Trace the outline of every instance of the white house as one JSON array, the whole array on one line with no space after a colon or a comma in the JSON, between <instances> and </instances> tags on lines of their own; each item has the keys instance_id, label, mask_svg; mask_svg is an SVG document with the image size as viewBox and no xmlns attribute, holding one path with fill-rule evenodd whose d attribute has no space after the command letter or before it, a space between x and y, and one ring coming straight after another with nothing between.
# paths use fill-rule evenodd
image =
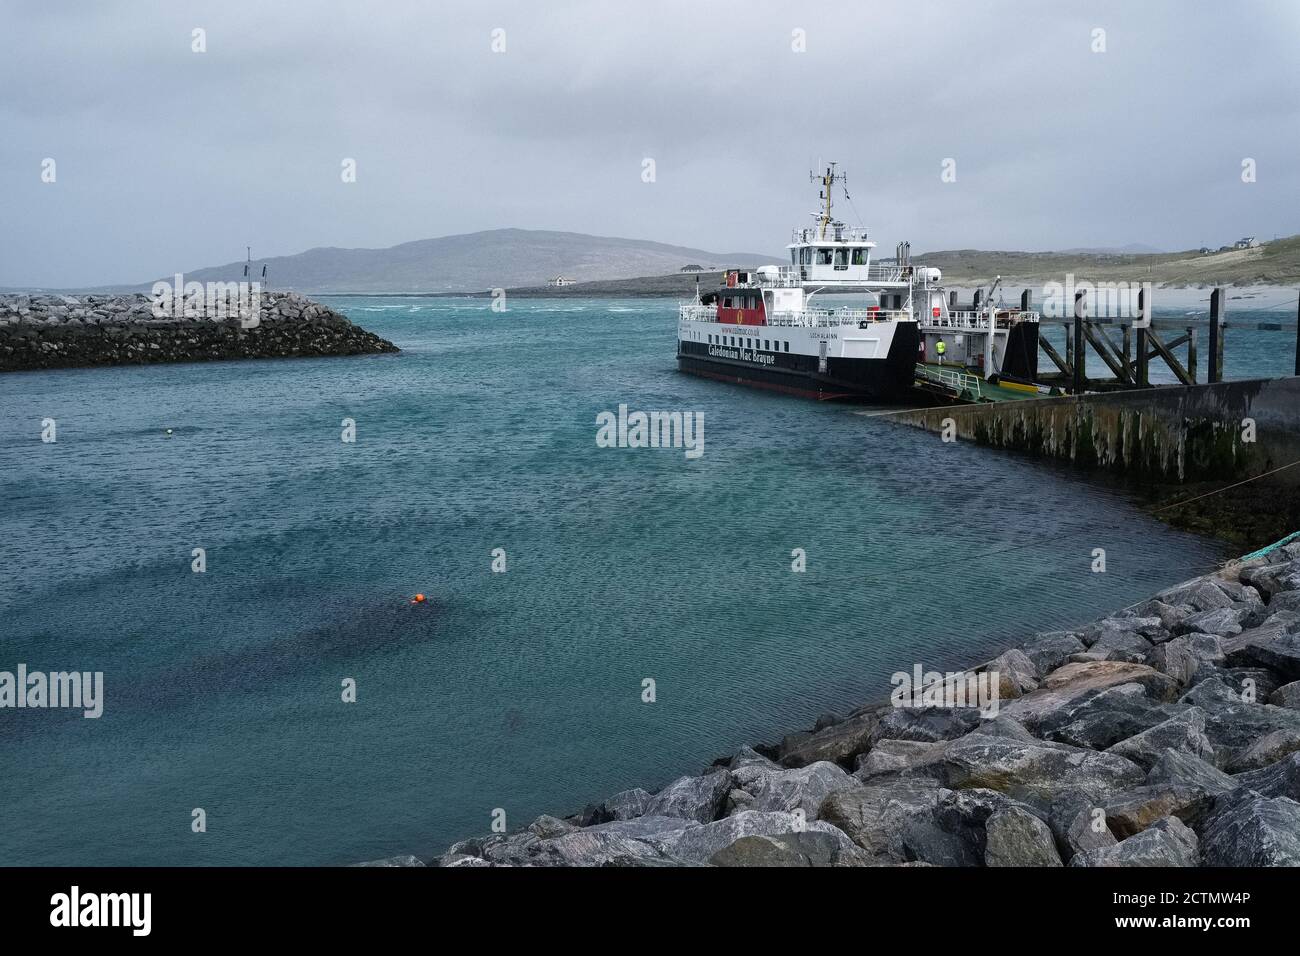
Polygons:
<instances>
[{"instance_id":1,"label":"white house","mask_svg":"<svg viewBox=\"0 0 1300 956\"><path fill-rule=\"evenodd\" d=\"M562 286L566 286L574 284L575 280L561 275L556 277L549 282L549 285L558 287Z\"/></svg>"},{"instance_id":2,"label":"white house","mask_svg":"<svg viewBox=\"0 0 1300 956\"><path fill-rule=\"evenodd\" d=\"M1234 248L1239 249L1245 249L1258 247L1260 244L1255 237L1244 237L1234 242Z\"/></svg>"}]
</instances>

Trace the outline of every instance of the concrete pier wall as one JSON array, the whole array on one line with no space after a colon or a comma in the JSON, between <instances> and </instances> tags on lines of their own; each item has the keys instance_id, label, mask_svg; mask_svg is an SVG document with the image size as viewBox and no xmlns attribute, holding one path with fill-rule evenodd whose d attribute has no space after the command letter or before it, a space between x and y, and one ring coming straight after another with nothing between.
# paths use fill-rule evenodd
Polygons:
<instances>
[{"instance_id":1,"label":"concrete pier wall","mask_svg":"<svg viewBox=\"0 0 1300 956\"><path fill-rule=\"evenodd\" d=\"M950 419L958 439L1061 461L1086 469L1102 469L1175 483L1256 475L1300 459L1300 377L1157 388L1001 403L911 410L884 415L884 419L941 433ZM1299 466L1277 475L1279 481L1300 485Z\"/></svg>"}]
</instances>

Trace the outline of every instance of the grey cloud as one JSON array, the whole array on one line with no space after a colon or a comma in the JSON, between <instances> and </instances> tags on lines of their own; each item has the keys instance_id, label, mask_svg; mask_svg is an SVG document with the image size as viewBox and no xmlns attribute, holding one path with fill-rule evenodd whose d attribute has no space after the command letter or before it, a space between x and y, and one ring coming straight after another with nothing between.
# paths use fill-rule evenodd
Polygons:
<instances>
[{"instance_id":1,"label":"grey cloud","mask_svg":"<svg viewBox=\"0 0 1300 956\"><path fill-rule=\"evenodd\" d=\"M113 3L68 5L8 2L0 45L0 285L67 286L134 281L238 258L247 242L261 255L287 254L320 245L383 246L418 238L508 226L622 235L719 250L779 248L813 207L808 166L835 158L849 171L853 207L885 248L906 237L916 250L967 247L1040 249L1142 242L1173 249L1299 231L1300 59L1294 52L1300 7L1284 0L1232 4L964 2L902 4L737 2L570 3ZM337 175L344 156L358 160L359 182L344 186ZM489 30L506 28L508 52L489 52ZM40 183L40 161L58 160L58 184ZM190 53L190 30L207 29L208 53ZM1243 157L1258 161L1259 182L1240 183ZM939 181L944 157L957 159L957 183ZM1107 30L1107 53L1090 52L1091 30ZM657 183L639 180L644 156L657 162ZM790 51L794 28L807 31L807 53Z\"/></svg>"}]
</instances>

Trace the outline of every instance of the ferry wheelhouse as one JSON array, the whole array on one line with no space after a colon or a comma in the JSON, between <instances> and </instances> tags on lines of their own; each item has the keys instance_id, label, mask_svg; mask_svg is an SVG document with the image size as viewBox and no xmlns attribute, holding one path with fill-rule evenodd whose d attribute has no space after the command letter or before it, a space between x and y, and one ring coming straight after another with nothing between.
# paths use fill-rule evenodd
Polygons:
<instances>
[{"instance_id":1,"label":"ferry wheelhouse","mask_svg":"<svg viewBox=\"0 0 1300 956\"><path fill-rule=\"evenodd\" d=\"M875 245L863 228L849 226L832 216L832 188L844 178L832 165L812 180L820 183L822 205L814 226L795 230L788 245L790 264L726 271L722 288L702 294L679 307L678 368L692 374L817 398L891 402L913 398L914 386L953 375L1003 376L1031 381L1036 371L1037 315L1010 310L956 311L941 285L940 269L912 266L908 243L900 243L891 263L872 262ZM1032 326L1032 348L1028 348L1020 325ZM848 296L848 302L822 304L830 297ZM1034 368L1023 368L1026 354Z\"/></svg>"}]
</instances>

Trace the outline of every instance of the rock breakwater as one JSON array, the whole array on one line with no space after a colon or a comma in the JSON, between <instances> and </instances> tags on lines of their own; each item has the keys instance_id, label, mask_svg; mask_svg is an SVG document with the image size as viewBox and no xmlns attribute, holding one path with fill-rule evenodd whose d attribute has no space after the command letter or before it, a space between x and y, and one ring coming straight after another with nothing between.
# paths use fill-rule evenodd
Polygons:
<instances>
[{"instance_id":1,"label":"rock breakwater","mask_svg":"<svg viewBox=\"0 0 1300 956\"><path fill-rule=\"evenodd\" d=\"M0 372L92 366L266 358L354 355L397 352L397 346L359 327L338 312L295 293L268 292L261 295L261 306L255 324L235 318L155 318L152 299L145 295L0 295Z\"/></svg>"},{"instance_id":2,"label":"rock breakwater","mask_svg":"<svg viewBox=\"0 0 1300 956\"><path fill-rule=\"evenodd\" d=\"M869 704L845 716L826 715L814 728L721 759L698 775L683 776L657 792L626 790L566 818L542 816L521 830L463 840L428 862L443 866L904 866L1300 866L1300 537L1209 575L1184 582L1132 607L1078 629L1036 634L972 671L997 676L1001 706L992 718L975 709ZM366 865L424 865L416 855Z\"/></svg>"}]
</instances>

